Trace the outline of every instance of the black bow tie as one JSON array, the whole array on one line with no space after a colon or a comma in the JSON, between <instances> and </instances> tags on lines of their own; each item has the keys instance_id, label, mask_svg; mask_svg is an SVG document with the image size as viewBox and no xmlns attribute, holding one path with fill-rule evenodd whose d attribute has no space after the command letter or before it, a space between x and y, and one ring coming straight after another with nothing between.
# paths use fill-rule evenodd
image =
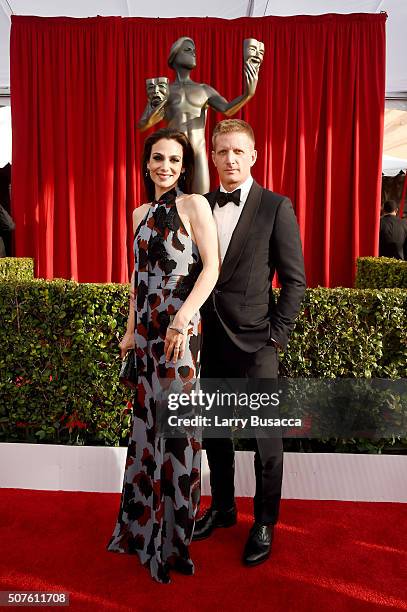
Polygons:
<instances>
[{"instance_id":1,"label":"black bow tie","mask_svg":"<svg viewBox=\"0 0 407 612\"><path fill-rule=\"evenodd\" d=\"M234 191L229 193L218 191L216 198L216 201L219 207L221 207L225 206L228 202L232 202L239 207L240 203L241 189L238 189Z\"/></svg>"}]
</instances>

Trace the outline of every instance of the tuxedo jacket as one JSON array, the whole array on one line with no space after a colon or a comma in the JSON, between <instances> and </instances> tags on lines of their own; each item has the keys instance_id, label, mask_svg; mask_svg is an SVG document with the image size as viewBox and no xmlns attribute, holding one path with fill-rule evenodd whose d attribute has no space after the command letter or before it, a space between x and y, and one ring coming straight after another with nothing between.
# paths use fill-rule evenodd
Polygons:
<instances>
[{"instance_id":1,"label":"tuxedo jacket","mask_svg":"<svg viewBox=\"0 0 407 612\"><path fill-rule=\"evenodd\" d=\"M210 333L210 317L218 317L228 335L234 344L245 352L255 352L261 348L272 338L285 348L299 312L306 286L303 257L298 225L291 202L288 198L263 188L254 181L226 252L216 286L201 310L204 328ZM272 281L276 271L282 288L277 301L273 298ZM205 195L213 210L215 205L217 192L212 192Z\"/></svg>"},{"instance_id":2,"label":"tuxedo jacket","mask_svg":"<svg viewBox=\"0 0 407 612\"><path fill-rule=\"evenodd\" d=\"M404 260L404 249L407 242L407 227L405 221L394 215L386 214L381 218L380 223L379 248L379 256L383 256Z\"/></svg>"}]
</instances>

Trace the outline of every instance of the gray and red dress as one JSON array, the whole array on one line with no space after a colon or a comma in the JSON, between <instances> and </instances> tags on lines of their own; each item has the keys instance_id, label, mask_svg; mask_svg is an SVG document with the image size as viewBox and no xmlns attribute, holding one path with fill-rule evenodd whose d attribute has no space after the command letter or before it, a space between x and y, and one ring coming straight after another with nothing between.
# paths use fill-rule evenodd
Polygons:
<instances>
[{"instance_id":1,"label":"gray and red dress","mask_svg":"<svg viewBox=\"0 0 407 612\"><path fill-rule=\"evenodd\" d=\"M177 192L174 188L153 203L135 233L134 242L135 266L135 337L138 383L134 400L131 437L129 441L119 515L112 537L107 547L109 551L136 554L144 565L150 568L151 575L160 582L169 583L169 571L172 567L186 574L193 574L194 568L188 549L191 540L200 492L201 443L199 438L187 433L182 437L162 436L157 433L156 410L164 388L173 385L187 391L200 374L201 320L198 312L189 324L185 355L175 363L166 361L164 351L165 334L172 317L180 308L192 289L202 267L198 250L182 223L176 207Z\"/></svg>"}]
</instances>

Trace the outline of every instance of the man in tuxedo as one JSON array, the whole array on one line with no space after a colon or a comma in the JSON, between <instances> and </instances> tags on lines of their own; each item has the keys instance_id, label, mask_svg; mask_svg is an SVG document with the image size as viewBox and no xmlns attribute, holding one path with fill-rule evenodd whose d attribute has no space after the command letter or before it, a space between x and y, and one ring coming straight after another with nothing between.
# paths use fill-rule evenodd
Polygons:
<instances>
[{"instance_id":1,"label":"man in tuxedo","mask_svg":"<svg viewBox=\"0 0 407 612\"><path fill-rule=\"evenodd\" d=\"M253 131L250 125L241 120L229 119L220 122L214 129L212 158L219 174L220 186L218 190L207 195L217 225L222 266L216 287L201 311L203 322L203 343L201 365L201 378L223 378L276 379L278 375L278 349L285 349L306 289L302 249L296 217L289 199L261 187L250 175L257 156ZM243 555L245 565L258 565L270 556L274 525L278 520L283 468L283 447L281 437L264 439L258 436L256 443L255 461L256 491L254 499L254 524L250 531ZM232 438L207 438L205 442L209 466L212 497L212 505L195 524L194 541L209 537L217 527L230 527L236 523L237 515L234 497L234 451ZM272 280L276 271L281 285L280 297L275 301L272 290Z\"/></svg>"},{"instance_id":2,"label":"man in tuxedo","mask_svg":"<svg viewBox=\"0 0 407 612\"><path fill-rule=\"evenodd\" d=\"M398 217L398 204L393 200L389 200L384 203L384 213L380 221L379 248L379 256L389 257L401 260L405 260L404 253L407 242L407 226L405 220Z\"/></svg>"}]
</instances>

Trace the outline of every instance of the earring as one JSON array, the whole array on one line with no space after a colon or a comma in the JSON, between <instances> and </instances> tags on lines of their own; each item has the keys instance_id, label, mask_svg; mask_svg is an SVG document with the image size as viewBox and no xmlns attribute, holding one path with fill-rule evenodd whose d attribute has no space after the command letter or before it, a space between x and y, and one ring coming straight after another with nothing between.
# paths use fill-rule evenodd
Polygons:
<instances>
[{"instance_id":1,"label":"earring","mask_svg":"<svg viewBox=\"0 0 407 612\"><path fill-rule=\"evenodd\" d=\"M149 170L148 168L147 168L145 172L145 177L149 177L149 173L150 175Z\"/></svg>"}]
</instances>

